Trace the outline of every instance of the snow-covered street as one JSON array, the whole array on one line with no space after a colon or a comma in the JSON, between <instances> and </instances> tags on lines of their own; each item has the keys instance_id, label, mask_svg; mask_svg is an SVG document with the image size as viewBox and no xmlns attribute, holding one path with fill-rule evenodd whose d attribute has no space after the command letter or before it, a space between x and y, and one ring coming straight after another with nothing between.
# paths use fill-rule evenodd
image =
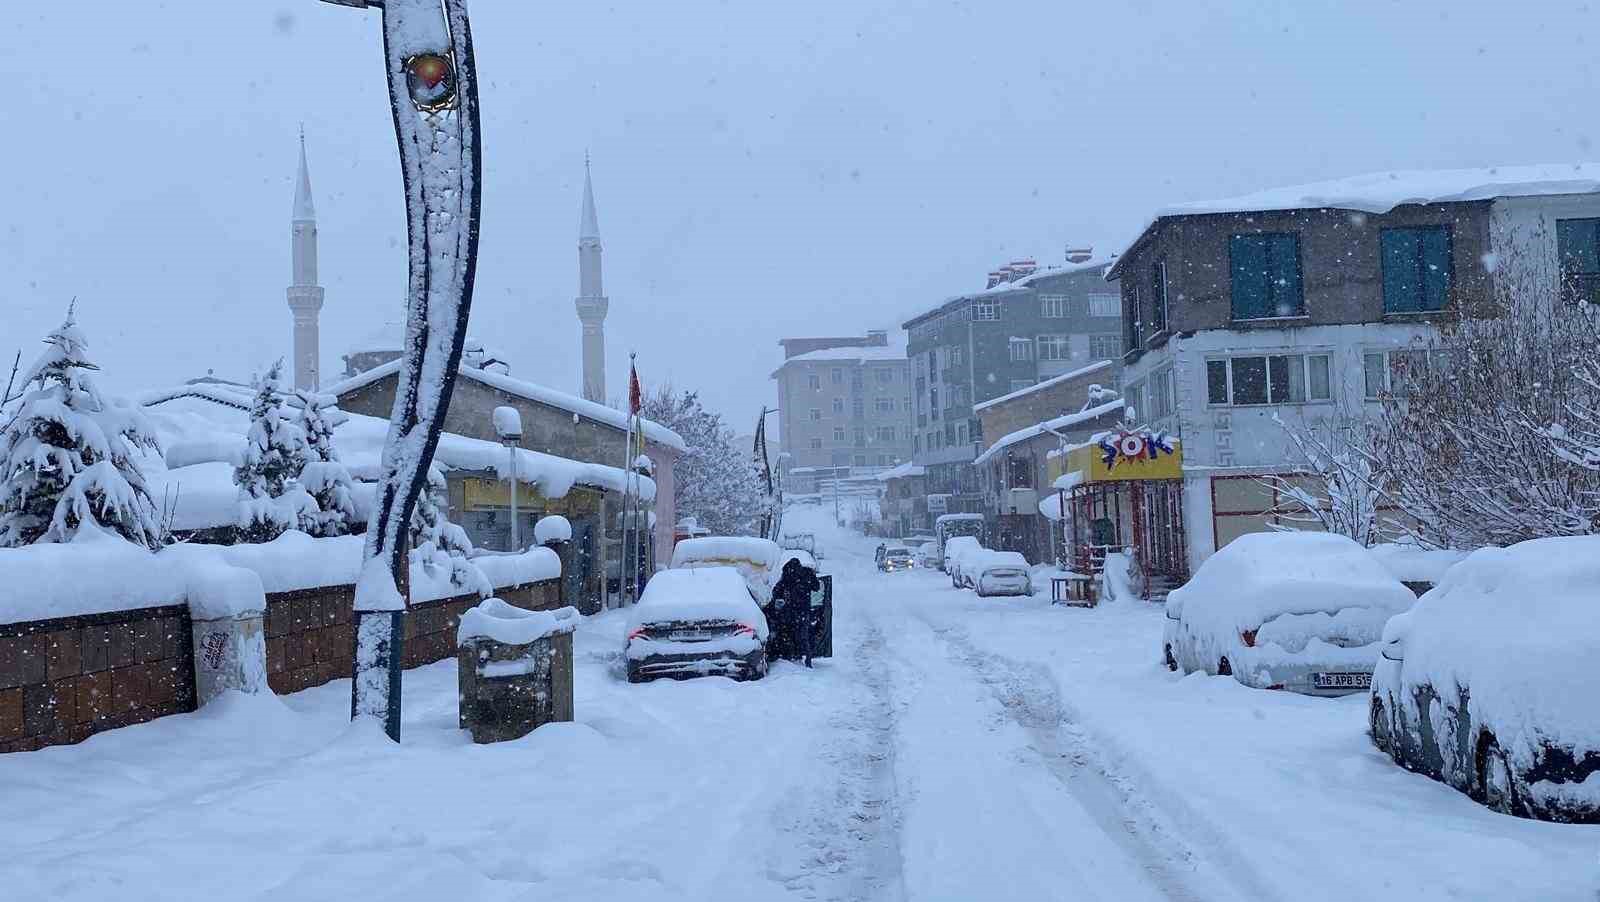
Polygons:
<instances>
[{"instance_id":1,"label":"snow-covered street","mask_svg":"<svg viewBox=\"0 0 1600 902\"><path fill-rule=\"evenodd\" d=\"M935 572L875 573L871 540L824 533L825 566L836 575L836 657L811 671L783 663L764 681L742 685L720 678L630 686L622 677L620 613L590 618L577 634L577 723L547 725L521 741L477 747L456 726L456 665L448 661L407 673L404 745L347 724L349 685L342 681L287 697L232 697L201 712L98 735L81 744L1 757L0 879L14 899L336 899L368 886L391 900L1010 899L1346 900L1351 898L1593 900L1600 831L1495 815L1440 783L1399 770L1368 743L1362 695L1332 701L1247 689L1228 678L1171 676L1157 664L1160 609L1114 603L1092 611L1051 608L1047 599L978 599Z\"/></svg>"}]
</instances>

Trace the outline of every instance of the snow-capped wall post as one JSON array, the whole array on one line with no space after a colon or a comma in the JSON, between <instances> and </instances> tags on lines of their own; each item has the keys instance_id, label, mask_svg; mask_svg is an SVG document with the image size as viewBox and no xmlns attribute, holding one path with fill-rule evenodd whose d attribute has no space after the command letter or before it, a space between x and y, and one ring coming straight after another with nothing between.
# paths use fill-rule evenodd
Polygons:
<instances>
[{"instance_id":1,"label":"snow-capped wall post","mask_svg":"<svg viewBox=\"0 0 1600 902\"><path fill-rule=\"evenodd\" d=\"M351 717L382 717L388 736L398 742L400 729L403 623L410 544L408 531L419 495L427 489L429 468L439 438L465 342L477 253L481 180L478 95L466 0L327 0L356 8L381 5L386 70L406 198L409 267L406 336L389 431L381 459L381 482L368 526L364 562L354 598L356 634Z\"/></svg>"}]
</instances>

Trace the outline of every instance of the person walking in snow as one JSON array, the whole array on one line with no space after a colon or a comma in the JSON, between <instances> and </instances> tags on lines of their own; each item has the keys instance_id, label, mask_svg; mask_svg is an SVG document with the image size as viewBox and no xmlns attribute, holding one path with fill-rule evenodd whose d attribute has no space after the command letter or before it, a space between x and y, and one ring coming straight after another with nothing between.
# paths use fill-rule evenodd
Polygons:
<instances>
[{"instance_id":1,"label":"person walking in snow","mask_svg":"<svg viewBox=\"0 0 1600 902\"><path fill-rule=\"evenodd\" d=\"M813 570L791 557L784 565L781 576L773 590L774 606L778 615L778 630L780 637L780 655L791 660L803 659L807 667L812 667L811 608L811 595L821 589L821 583Z\"/></svg>"}]
</instances>

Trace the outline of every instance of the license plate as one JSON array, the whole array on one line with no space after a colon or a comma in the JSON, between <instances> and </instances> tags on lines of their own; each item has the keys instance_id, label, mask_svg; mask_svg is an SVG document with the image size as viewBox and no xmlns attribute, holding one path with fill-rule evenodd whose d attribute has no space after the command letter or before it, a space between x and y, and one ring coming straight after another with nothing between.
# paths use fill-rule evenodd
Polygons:
<instances>
[{"instance_id":1,"label":"license plate","mask_svg":"<svg viewBox=\"0 0 1600 902\"><path fill-rule=\"evenodd\" d=\"M1371 674L1366 672L1313 672L1313 688L1322 689L1370 689Z\"/></svg>"}]
</instances>

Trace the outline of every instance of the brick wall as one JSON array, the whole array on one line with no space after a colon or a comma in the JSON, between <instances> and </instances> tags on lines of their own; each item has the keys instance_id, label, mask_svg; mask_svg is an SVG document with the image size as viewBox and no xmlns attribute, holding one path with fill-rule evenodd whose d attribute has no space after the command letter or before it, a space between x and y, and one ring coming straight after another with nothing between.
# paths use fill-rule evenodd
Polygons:
<instances>
[{"instance_id":1,"label":"brick wall","mask_svg":"<svg viewBox=\"0 0 1600 902\"><path fill-rule=\"evenodd\" d=\"M186 605L174 605L110 613L0 625L0 752L22 751L78 742L95 733L195 709L191 619Z\"/></svg>"},{"instance_id":2,"label":"brick wall","mask_svg":"<svg viewBox=\"0 0 1600 902\"><path fill-rule=\"evenodd\" d=\"M276 694L288 694L351 676L353 634L351 624L354 586L344 585L268 594L264 629L267 653L268 684ZM461 614L481 600L474 594L413 604L405 618L404 667L413 668L455 656L455 633ZM496 589L496 596L513 605L531 610L546 610L562 606L559 579Z\"/></svg>"}]
</instances>

